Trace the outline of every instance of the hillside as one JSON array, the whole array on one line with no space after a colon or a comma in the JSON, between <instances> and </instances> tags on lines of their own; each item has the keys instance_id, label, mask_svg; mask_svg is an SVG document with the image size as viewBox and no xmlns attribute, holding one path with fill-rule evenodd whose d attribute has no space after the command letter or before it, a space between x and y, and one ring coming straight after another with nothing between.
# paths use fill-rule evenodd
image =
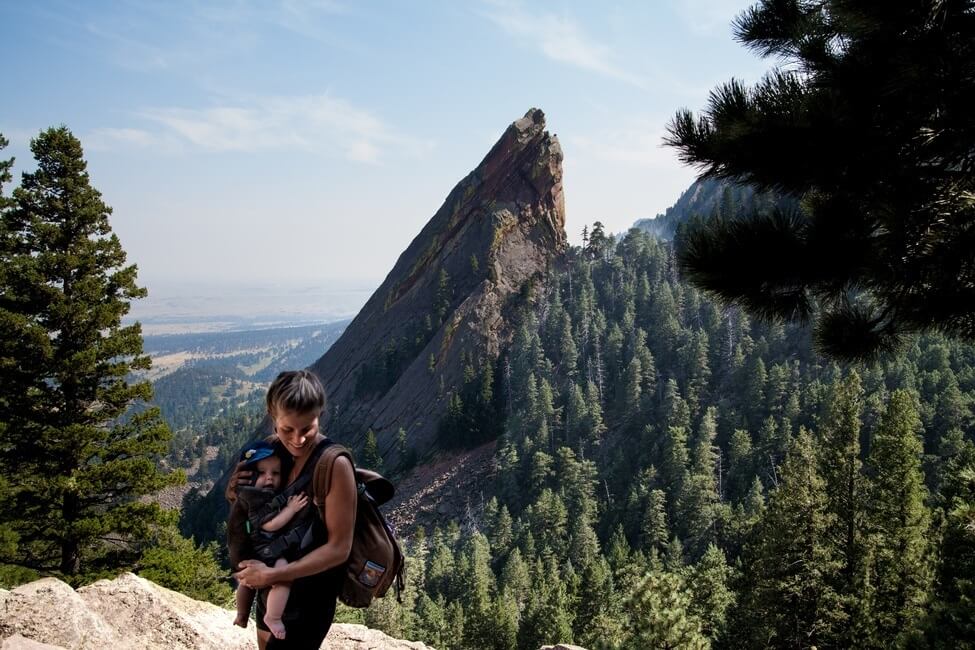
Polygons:
<instances>
[{"instance_id":1,"label":"hillside","mask_svg":"<svg viewBox=\"0 0 975 650\"><path fill-rule=\"evenodd\" d=\"M663 240L672 240L681 224L693 219L705 219L713 217L732 218L741 213L742 206L763 214L775 208L795 207L796 201L771 193L756 193L752 187L711 179L695 181L688 189L683 192L674 205L654 217L637 220L632 226Z\"/></svg>"}]
</instances>

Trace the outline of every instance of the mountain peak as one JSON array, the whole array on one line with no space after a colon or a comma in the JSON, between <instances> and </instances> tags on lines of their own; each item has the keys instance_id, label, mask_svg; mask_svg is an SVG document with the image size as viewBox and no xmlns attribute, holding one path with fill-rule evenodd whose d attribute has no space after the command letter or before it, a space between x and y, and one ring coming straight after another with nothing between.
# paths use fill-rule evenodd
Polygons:
<instances>
[{"instance_id":1,"label":"mountain peak","mask_svg":"<svg viewBox=\"0 0 975 650\"><path fill-rule=\"evenodd\" d=\"M387 277L339 339L312 368L323 378L329 397L327 427L338 439L353 445L360 443L370 428L376 433L385 457L395 453L394 440L400 427L406 431L410 445L422 452L431 445L450 398L463 385L464 359L493 364L511 333L505 313L528 281L539 277L551 261L566 249L562 184L562 151L557 138L546 131L544 112L534 108L510 124L479 165L455 186L439 209L402 254Z\"/></svg>"}]
</instances>

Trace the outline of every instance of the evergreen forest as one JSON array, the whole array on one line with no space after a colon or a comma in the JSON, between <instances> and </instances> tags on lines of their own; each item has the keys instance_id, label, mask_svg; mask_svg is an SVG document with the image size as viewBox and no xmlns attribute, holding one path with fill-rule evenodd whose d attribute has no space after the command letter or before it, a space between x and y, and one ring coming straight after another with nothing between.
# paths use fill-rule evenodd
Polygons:
<instances>
[{"instance_id":1,"label":"evergreen forest","mask_svg":"<svg viewBox=\"0 0 975 650\"><path fill-rule=\"evenodd\" d=\"M636 228L617 241L596 224L583 246L570 250L566 263L533 288L509 352L496 365L470 360L466 386L453 395L443 435L455 444L473 445L498 434L492 482L470 500L481 508L474 516L414 535L409 544L409 587L402 607L388 597L364 612L364 621L400 638L420 639L438 648L537 648L544 643L571 642L590 648L814 647L971 647L975 636L975 419L975 348L932 333L913 338L903 353L870 363L839 365L815 354L808 326L757 323L735 308L722 308L680 278L672 244ZM725 192L733 210L756 210L755 197L745 193L743 206Z\"/></svg>"}]
</instances>

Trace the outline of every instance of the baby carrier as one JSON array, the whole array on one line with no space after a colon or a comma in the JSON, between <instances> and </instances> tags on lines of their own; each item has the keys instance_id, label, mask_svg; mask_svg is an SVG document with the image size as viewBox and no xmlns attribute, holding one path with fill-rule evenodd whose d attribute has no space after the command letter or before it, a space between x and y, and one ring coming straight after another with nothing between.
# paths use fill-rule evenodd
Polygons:
<instances>
[{"instance_id":1,"label":"baby carrier","mask_svg":"<svg viewBox=\"0 0 975 650\"><path fill-rule=\"evenodd\" d=\"M339 598L344 603L352 607L367 607L374 598L384 596L390 587L395 585L398 600L405 581L405 561L394 532L377 507L392 498L394 489L391 483L376 472L356 468L350 452L344 447L326 438L317 445L295 481L263 505L249 512L248 531L259 530L262 523L282 509L290 497L307 490L313 480L310 496L327 493L335 460L344 455L353 466L357 491L355 520L352 545ZM322 514L323 503L316 502L297 513L285 528L264 544L258 545L254 550L259 559L269 562L281 557L291 560L296 559L325 542L327 536ZM241 488L241 492L256 488Z\"/></svg>"}]
</instances>

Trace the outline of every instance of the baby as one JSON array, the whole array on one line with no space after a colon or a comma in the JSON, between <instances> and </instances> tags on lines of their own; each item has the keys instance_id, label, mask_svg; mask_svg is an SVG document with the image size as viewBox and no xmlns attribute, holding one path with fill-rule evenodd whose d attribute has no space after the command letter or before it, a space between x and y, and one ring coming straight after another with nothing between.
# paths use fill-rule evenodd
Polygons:
<instances>
[{"instance_id":1,"label":"baby","mask_svg":"<svg viewBox=\"0 0 975 650\"><path fill-rule=\"evenodd\" d=\"M282 460L272 445L265 442L257 442L243 451L241 459L254 474L254 487L241 487L238 491L238 498L234 501L228 521L228 543L232 565L235 569L241 560L256 557L264 560L267 564L280 567L288 564L284 557L266 558L267 552L262 552L276 537L276 533L286 526L307 504L307 494L299 493L288 497L286 503L274 499L282 484ZM281 619L290 593L290 583L276 583L268 595L264 622L273 635L280 639L285 639L285 627ZM239 585L236 592L236 625L246 628L255 593L253 589Z\"/></svg>"}]
</instances>

